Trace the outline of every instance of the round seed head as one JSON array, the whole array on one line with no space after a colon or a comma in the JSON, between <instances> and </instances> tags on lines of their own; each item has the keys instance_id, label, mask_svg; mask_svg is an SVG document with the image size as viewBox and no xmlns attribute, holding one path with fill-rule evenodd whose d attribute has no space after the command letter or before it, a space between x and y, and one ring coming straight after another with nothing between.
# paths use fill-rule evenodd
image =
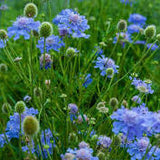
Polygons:
<instances>
[{"instance_id":1,"label":"round seed head","mask_svg":"<svg viewBox=\"0 0 160 160\"><path fill-rule=\"evenodd\" d=\"M128 106L128 102L125 100L123 100L122 103L123 106L126 107Z\"/></svg>"},{"instance_id":2,"label":"round seed head","mask_svg":"<svg viewBox=\"0 0 160 160\"><path fill-rule=\"evenodd\" d=\"M2 112L7 114L11 112L12 108L11 110L11 107L9 103L4 103L2 107Z\"/></svg>"},{"instance_id":3,"label":"round seed head","mask_svg":"<svg viewBox=\"0 0 160 160\"><path fill-rule=\"evenodd\" d=\"M34 96L37 97L42 97L42 89L40 87L36 87L35 89L34 87Z\"/></svg>"},{"instance_id":4,"label":"round seed head","mask_svg":"<svg viewBox=\"0 0 160 160\"><path fill-rule=\"evenodd\" d=\"M26 116L23 122L23 126L22 124L23 128L23 130L26 135L31 136L32 136L38 133L39 129L39 124L38 120L34 117L30 116Z\"/></svg>"},{"instance_id":5,"label":"round seed head","mask_svg":"<svg viewBox=\"0 0 160 160\"><path fill-rule=\"evenodd\" d=\"M72 56L73 55L76 53L74 48L70 47L66 50L66 55Z\"/></svg>"},{"instance_id":6,"label":"round seed head","mask_svg":"<svg viewBox=\"0 0 160 160\"><path fill-rule=\"evenodd\" d=\"M97 155L97 157L101 160L105 160L106 157L104 153L103 152L99 152Z\"/></svg>"},{"instance_id":7,"label":"round seed head","mask_svg":"<svg viewBox=\"0 0 160 160\"><path fill-rule=\"evenodd\" d=\"M38 11L37 6L33 3L30 3L26 4L26 5L24 9L24 15L27 17L31 18L32 17L36 17L38 13Z\"/></svg>"},{"instance_id":8,"label":"round seed head","mask_svg":"<svg viewBox=\"0 0 160 160\"><path fill-rule=\"evenodd\" d=\"M151 39L156 35L156 27L153 25L149 25L144 31L145 37Z\"/></svg>"},{"instance_id":9,"label":"round seed head","mask_svg":"<svg viewBox=\"0 0 160 160\"><path fill-rule=\"evenodd\" d=\"M0 29L0 39L1 39L3 40L7 38L7 33L4 29Z\"/></svg>"},{"instance_id":10,"label":"round seed head","mask_svg":"<svg viewBox=\"0 0 160 160\"><path fill-rule=\"evenodd\" d=\"M111 78L114 74L114 72L113 68L107 68L106 72L107 76L111 76Z\"/></svg>"},{"instance_id":11,"label":"round seed head","mask_svg":"<svg viewBox=\"0 0 160 160\"><path fill-rule=\"evenodd\" d=\"M43 22L40 27L39 30L40 37L42 37L46 38L50 36L51 34L52 36L53 30L53 29L52 25L48 22Z\"/></svg>"},{"instance_id":12,"label":"round seed head","mask_svg":"<svg viewBox=\"0 0 160 160\"><path fill-rule=\"evenodd\" d=\"M15 111L20 114L22 114L25 110L26 105L25 104L23 101L18 101L15 106Z\"/></svg>"},{"instance_id":13,"label":"round seed head","mask_svg":"<svg viewBox=\"0 0 160 160\"><path fill-rule=\"evenodd\" d=\"M0 72L3 72L4 73L8 71L8 68L6 64L1 63L0 66Z\"/></svg>"},{"instance_id":14,"label":"round seed head","mask_svg":"<svg viewBox=\"0 0 160 160\"><path fill-rule=\"evenodd\" d=\"M125 31L127 28L127 22L124 20L120 20L117 25L117 29L121 31Z\"/></svg>"},{"instance_id":15,"label":"round seed head","mask_svg":"<svg viewBox=\"0 0 160 160\"><path fill-rule=\"evenodd\" d=\"M158 35L156 37L159 42L160 42L160 34L156 34Z\"/></svg>"},{"instance_id":16,"label":"round seed head","mask_svg":"<svg viewBox=\"0 0 160 160\"><path fill-rule=\"evenodd\" d=\"M119 103L117 98L114 97L110 99L109 104L111 106L114 108L115 107L117 107L118 103Z\"/></svg>"}]
</instances>

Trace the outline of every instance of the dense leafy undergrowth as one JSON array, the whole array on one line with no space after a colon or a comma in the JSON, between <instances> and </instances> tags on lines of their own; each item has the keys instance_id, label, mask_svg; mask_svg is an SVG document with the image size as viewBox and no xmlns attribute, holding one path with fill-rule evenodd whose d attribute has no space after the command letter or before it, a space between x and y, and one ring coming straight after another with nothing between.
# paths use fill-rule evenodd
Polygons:
<instances>
[{"instance_id":1,"label":"dense leafy undergrowth","mask_svg":"<svg viewBox=\"0 0 160 160\"><path fill-rule=\"evenodd\" d=\"M31 1L23 0L5 0L0 2L0 119L0 159L5 160L30 160L34 159L63 160L154 160L160 160L160 72L160 33L160 0L96 0L35 0Z\"/></svg>"}]
</instances>

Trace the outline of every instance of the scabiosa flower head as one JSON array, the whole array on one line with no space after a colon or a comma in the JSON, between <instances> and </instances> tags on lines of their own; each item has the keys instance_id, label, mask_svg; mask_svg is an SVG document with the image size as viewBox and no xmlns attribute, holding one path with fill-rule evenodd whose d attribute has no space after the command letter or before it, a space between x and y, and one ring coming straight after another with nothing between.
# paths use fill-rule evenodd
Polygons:
<instances>
[{"instance_id":1,"label":"scabiosa flower head","mask_svg":"<svg viewBox=\"0 0 160 160\"><path fill-rule=\"evenodd\" d=\"M159 47L157 44L152 43L148 43L147 46L148 49L152 51L154 51L160 48Z\"/></svg>"},{"instance_id":2,"label":"scabiosa flower head","mask_svg":"<svg viewBox=\"0 0 160 160\"><path fill-rule=\"evenodd\" d=\"M6 73L8 70L8 68L6 64L2 63L0 65L0 72L2 73Z\"/></svg>"},{"instance_id":3,"label":"scabiosa flower head","mask_svg":"<svg viewBox=\"0 0 160 160\"><path fill-rule=\"evenodd\" d=\"M136 89L137 89L141 92L146 94L150 94L148 93L153 94L154 90L151 89L151 84L148 84L141 80L136 78L134 78L132 79L131 77L132 83L130 83L136 87Z\"/></svg>"},{"instance_id":4,"label":"scabiosa flower head","mask_svg":"<svg viewBox=\"0 0 160 160\"><path fill-rule=\"evenodd\" d=\"M8 27L8 35L10 38L14 36L14 40L16 40L20 38L20 36L22 36L26 39L29 39L30 37L30 32L34 30L37 31L38 31L39 25L40 27L40 22L38 21L34 21L34 19L32 18L22 17L18 17L14 23L13 23L12 27Z\"/></svg>"},{"instance_id":5,"label":"scabiosa flower head","mask_svg":"<svg viewBox=\"0 0 160 160\"><path fill-rule=\"evenodd\" d=\"M27 95L23 98L24 102L28 103L31 99L32 98L28 95Z\"/></svg>"},{"instance_id":6,"label":"scabiosa flower head","mask_svg":"<svg viewBox=\"0 0 160 160\"><path fill-rule=\"evenodd\" d=\"M40 56L40 67L42 70L43 68L48 69L51 68L52 60L51 60L51 56L48 54L47 53L45 54L45 59L43 54ZM44 64L45 63L45 64ZM45 65L45 66L44 66Z\"/></svg>"},{"instance_id":7,"label":"scabiosa flower head","mask_svg":"<svg viewBox=\"0 0 160 160\"><path fill-rule=\"evenodd\" d=\"M125 43L127 42L131 43L132 41L130 36L132 36L127 32L119 32L121 33L116 33L116 37L114 37L114 39L113 43L115 44L116 43L120 43L124 48Z\"/></svg>"},{"instance_id":8,"label":"scabiosa flower head","mask_svg":"<svg viewBox=\"0 0 160 160\"><path fill-rule=\"evenodd\" d=\"M32 136L38 133L39 129L39 123L37 119L35 117L31 116L26 116L23 122L23 130L26 135L31 136Z\"/></svg>"},{"instance_id":9,"label":"scabiosa flower head","mask_svg":"<svg viewBox=\"0 0 160 160\"><path fill-rule=\"evenodd\" d=\"M146 21L146 17L142 16L142 15L135 13L133 14L131 14L128 20L128 22L135 24L137 24L143 26L144 25Z\"/></svg>"},{"instance_id":10,"label":"scabiosa flower head","mask_svg":"<svg viewBox=\"0 0 160 160\"><path fill-rule=\"evenodd\" d=\"M2 112L8 114L10 113L12 109L10 104L8 103L4 103L2 106Z\"/></svg>"},{"instance_id":11,"label":"scabiosa flower head","mask_svg":"<svg viewBox=\"0 0 160 160\"><path fill-rule=\"evenodd\" d=\"M65 28L65 32L66 32L71 35L73 36L71 37L79 38L83 37L85 38L89 38L89 35L86 35L84 32L90 28L86 19L85 20L85 16L81 16L80 14L75 11L74 11L71 9L64 9L66 10L62 10L62 12L53 19L53 24L54 22L57 26L58 25L59 30L64 30Z\"/></svg>"},{"instance_id":12,"label":"scabiosa flower head","mask_svg":"<svg viewBox=\"0 0 160 160\"><path fill-rule=\"evenodd\" d=\"M68 107L70 111L70 113L75 114L78 112L78 108L76 104L70 103L68 106Z\"/></svg>"},{"instance_id":13,"label":"scabiosa flower head","mask_svg":"<svg viewBox=\"0 0 160 160\"><path fill-rule=\"evenodd\" d=\"M64 46L65 45L63 41L59 38L59 36L52 35L46 38L46 45L45 43L46 46L45 47L47 52L48 52L53 49L55 51L59 52L60 48ZM44 53L44 38L40 38L42 39L38 40L38 45L36 47L40 49L41 53Z\"/></svg>"},{"instance_id":14,"label":"scabiosa flower head","mask_svg":"<svg viewBox=\"0 0 160 160\"><path fill-rule=\"evenodd\" d=\"M132 101L137 103L140 104L141 102L141 98L137 95L136 95L132 97Z\"/></svg>"},{"instance_id":15,"label":"scabiosa flower head","mask_svg":"<svg viewBox=\"0 0 160 160\"><path fill-rule=\"evenodd\" d=\"M8 6L6 4L2 4L0 7L0 11L1 9L3 11L8 10Z\"/></svg>"},{"instance_id":16,"label":"scabiosa flower head","mask_svg":"<svg viewBox=\"0 0 160 160\"><path fill-rule=\"evenodd\" d=\"M62 160L74 160L75 156L74 154L70 153L65 153L64 158L63 156Z\"/></svg>"},{"instance_id":17,"label":"scabiosa flower head","mask_svg":"<svg viewBox=\"0 0 160 160\"><path fill-rule=\"evenodd\" d=\"M0 39L5 40L7 37L7 33L4 29L0 29Z\"/></svg>"},{"instance_id":18,"label":"scabiosa flower head","mask_svg":"<svg viewBox=\"0 0 160 160\"><path fill-rule=\"evenodd\" d=\"M105 136L99 136L98 139L97 145L99 145L104 148L106 148L110 147L110 146L112 142L112 141L109 137Z\"/></svg>"},{"instance_id":19,"label":"scabiosa flower head","mask_svg":"<svg viewBox=\"0 0 160 160\"><path fill-rule=\"evenodd\" d=\"M89 150L90 149L84 148L77 150L76 157L81 160L91 160L92 155L91 154Z\"/></svg>"},{"instance_id":20,"label":"scabiosa flower head","mask_svg":"<svg viewBox=\"0 0 160 160\"><path fill-rule=\"evenodd\" d=\"M104 76L106 75L106 70L109 68L113 68L114 72L114 73L118 73L117 67L118 68L120 67L114 64L116 63L110 58L106 57L103 55L102 56L97 58L97 61L95 61L96 65L95 64L94 68L99 68L101 71L101 75ZM106 76L109 78L111 78L111 76L109 75Z\"/></svg>"},{"instance_id":21,"label":"scabiosa flower head","mask_svg":"<svg viewBox=\"0 0 160 160\"><path fill-rule=\"evenodd\" d=\"M46 38L52 35L53 31L53 29L52 25L48 22L43 22L39 28L39 33L41 38L42 37Z\"/></svg>"},{"instance_id":22,"label":"scabiosa flower head","mask_svg":"<svg viewBox=\"0 0 160 160\"><path fill-rule=\"evenodd\" d=\"M85 78L85 83L84 81L83 85L86 89L90 83L91 84L93 80L91 77L91 74L89 74L91 73L87 74Z\"/></svg>"},{"instance_id":23,"label":"scabiosa flower head","mask_svg":"<svg viewBox=\"0 0 160 160\"><path fill-rule=\"evenodd\" d=\"M127 29L128 33L132 34L135 33L139 33L141 28L139 25L135 24L130 24L132 25L129 25Z\"/></svg>"},{"instance_id":24,"label":"scabiosa flower head","mask_svg":"<svg viewBox=\"0 0 160 160\"><path fill-rule=\"evenodd\" d=\"M63 37L67 35L68 35L68 30L69 29L65 28L62 27L58 29L59 33L59 35Z\"/></svg>"},{"instance_id":25,"label":"scabiosa flower head","mask_svg":"<svg viewBox=\"0 0 160 160\"><path fill-rule=\"evenodd\" d=\"M156 148L154 147L150 149L151 146L148 138L147 137L143 137L139 139L138 139L129 145L127 151L130 154L131 158L131 159L135 160L139 160L143 159L144 155L146 159L154 159L154 153L156 150Z\"/></svg>"},{"instance_id":26,"label":"scabiosa flower head","mask_svg":"<svg viewBox=\"0 0 160 160\"><path fill-rule=\"evenodd\" d=\"M25 110L26 105L25 104L23 101L18 101L15 106L15 111L20 114L22 114Z\"/></svg>"},{"instance_id":27,"label":"scabiosa flower head","mask_svg":"<svg viewBox=\"0 0 160 160\"><path fill-rule=\"evenodd\" d=\"M127 28L127 24L126 20L120 20L117 25L117 29L121 31L125 31Z\"/></svg>"},{"instance_id":28,"label":"scabiosa flower head","mask_svg":"<svg viewBox=\"0 0 160 160\"><path fill-rule=\"evenodd\" d=\"M144 31L144 34L146 38L151 39L155 37L156 33L156 27L154 25L150 25L147 27L146 28Z\"/></svg>"},{"instance_id":29,"label":"scabiosa flower head","mask_svg":"<svg viewBox=\"0 0 160 160\"><path fill-rule=\"evenodd\" d=\"M25 16L30 18L31 17L36 17L38 13L38 11L37 6L33 3L30 3L26 4L26 5L24 9L24 14Z\"/></svg>"},{"instance_id":30,"label":"scabiosa flower head","mask_svg":"<svg viewBox=\"0 0 160 160\"><path fill-rule=\"evenodd\" d=\"M79 143L79 147L80 149L85 148L89 148L89 144L83 141Z\"/></svg>"}]
</instances>

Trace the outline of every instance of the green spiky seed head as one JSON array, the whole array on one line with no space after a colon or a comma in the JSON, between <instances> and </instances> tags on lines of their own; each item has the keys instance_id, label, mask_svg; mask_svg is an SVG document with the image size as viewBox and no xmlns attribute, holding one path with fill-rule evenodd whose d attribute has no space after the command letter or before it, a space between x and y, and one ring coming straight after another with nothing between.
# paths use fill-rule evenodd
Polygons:
<instances>
[{"instance_id":1,"label":"green spiky seed head","mask_svg":"<svg viewBox=\"0 0 160 160\"><path fill-rule=\"evenodd\" d=\"M111 76L111 78L114 74L114 72L113 68L107 68L106 70L106 74L107 76Z\"/></svg>"},{"instance_id":2,"label":"green spiky seed head","mask_svg":"<svg viewBox=\"0 0 160 160\"><path fill-rule=\"evenodd\" d=\"M110 106L114 108L115 107L117 107L118 103L119 103L117 98L114 97L110 99L109 104Z\"/></svg>"},{"instance_id":3,"label":"green spiky seed head","mask_svg":"<svg viewBox=\"0 0 160 160\"><path fill-rule=\"evenodd\" d=\"M128 104L126 100L124 100L123 99L122 104L125 108L126 106L127 108Z\"/></svg>"},{"instance_id":4,"label":"green spiky seed head","mask_svg":"<svg viewBox=\"0 0 160 160\"><path fill-rule=\"evenodd\" d=\"M7 114L11 112L12 108L11 110L11 107L9 103L4 103L2 107L2 112Z\"/></svg>"},{"instance_id":5,"label":"green spiky seed head","mask_svg":"<svg viewBox=\"0 0 160 160\"><path fill-rule=\"evenodd\" d=\"M124 20L120 20L117 25L117 29L121 31L125 31L127 28L127 22Z\"/></svg>"},{"instance_id":6,"label":"green spiky seed head","mask_svg":"<svg viewBox=\"0 0 160 160\"><path fill-rule=\"evenodd\" d=\"M34 96L37 97L42 97L42 89L40 87L36 87L35 89L34 87Z\"/></svg>"},{"instance_id":7,"label":"green spiky seed head","mask_svg":"<svg viewBox=\"0 0 160 160\"><path fill-rule=\"evenodd\" d=\"M42 37L46 38L50 36L51 34L52 36L53 30L53 29L52 25L48 22L43 22L40 27L39 30L40 37Z\"/></svg>"},{"instance_id":8,"label":"green spiky seed head","mask_svg":"<svg viewBox=\"0 0 160 160\"><path fill-rule=\"evenodd\" d=\"M0 39L1 39L3 40L7 38L7 33L4 29L0 29Z\"/></svg>"},{"instance_id":9,"label":"green spiky seed head","mask_svg":"<svg viewBox=\"0 0 160 160\"><path fill-rule=\"evenodd\" d=\"M158 35L156 37L159 42L160 42L160 34L156 34Z\"/></svg>"},{"instance_id":10,"label":"green spiky seed head","mask_svg":"<svg viewBox=\"0 0 160 160\"><path fill-rule=\"evenodd\" d=\"M144 31L145 37L151 39L156 35L156 27L153 25L149 25Z\"/></svg>"},{"instance_id":11,"label":"green spiky seed head","mask_svg":"<svg viewBox=\"0 0 160 160\"><path fill-rule=\"evenodd\" d=\"M0 65L0 72L3 72L4 73L8 71L8 68L6 64L2 63Z\"/></svg>"},{"instance_id":12,"label":"green spiky seed head","mask_svg":"<svg viewBox=\"0 0 160 160\"><path fill-rule=\"evenodd\" d=\"M23 128L23 130L25 134L29 136L33 136L38 133L39 129L39 122L35 117L31 116L26 116L23 122L23 126L22 124Z\"/></svg>"},{"instance_id":13,"label":"green spiky seed head","mask_svg":"<svg viewBox=\"0 0 160 160\"><path fill-rule=\"evenodd\" d=\"M22 114L25 110L26 105L25 104L23 101L18 101L15 106L15 111L20 114Z\"/></svg>"},{"instance_id":14,"label":"green spiky seed head","mask_svg":"<svg viewBox=\"0 0 160 160\"><path fill-rule=\"evenodd\" d=\"M24 9L24 14L25 16L30 18L35 17L37 16L38 12L37 6L33 3L30 3L26 4L26 5Z\"/></svg>"}]
</instances>

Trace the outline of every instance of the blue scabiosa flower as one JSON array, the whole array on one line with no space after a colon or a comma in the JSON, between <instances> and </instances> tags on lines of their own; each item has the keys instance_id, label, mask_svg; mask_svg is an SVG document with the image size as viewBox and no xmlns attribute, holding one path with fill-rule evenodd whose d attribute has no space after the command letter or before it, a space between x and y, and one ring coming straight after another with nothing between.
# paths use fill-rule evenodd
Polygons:
<instances>
[{"instance_id":1,"label":"blue scabiosa flower","mask_svg":"<svg viewBox=\"0 0 160 160\"><path fill-rule=\"evenodd\" d=\"M119 32L121 33L116 33L116 37L114 37L114 39L113 43L115 44L116 43L120 43L124 48L124 46L128 41L128 43L132 43L131 36L128 32Z\"/></svg>"},{"instance_id":2,"label":"blue scabiosa flower","mask_svg":"<svg viewBox=\"0 0 160 160\"><path fill-rule=\"evenodd\" d=\"M105 136L99 136L98 139L97 145L99 145L104 148L106 148L110 147L110 146L112 142L112 141L109 137Z\"/></svg>"},{"instance_id":3,"label":"blue scabiosa flower","mask_svg":"<svg viewBox=\"0 0 160 160\"><path fill-rule=\"evenodd\" d=\"M57 25L58 25L59 31L61 31L60 34L63 35L62 33L67 33L73 37L78 38L84 37L85 38L89 38L89 35L86 35L84 32L90 28L88 24L87 25L88 21L85 18L85 16L81 16L80 14L75 11L74 11L71 9L64 9L66 10L62 10L62 12L53 19L53 23Z\"/></svg>"},{"instance_id":4,"label":"blue scabiosa flower","mask_svg":"<svg viewBox=\"0 0 160 160\"><path fill-rule=\"evenodd\" d=\"M31 99L32 98L28 95L27 95L23 98L24 102L28 103Z\"/></svg>"},{"instance_id":5,"label":"blue scabiosa flower","mask_svg":"<svg viewBox=\"0 0 160 160\"><path fill-rule=\"evenodd\" d=\"M140 44L145 45L146 43L146 42L142 40L138 40L134 43L136 44Z\"/></svg>"},{"instance_id":6,"label":"blue scabiosa flower","mask_svg":"<svg viewBox=\"0 0 160 160\"><path fill-rule=\"evenodd\" d=\"M132 34L135 33L139 33L141 28L139 25L135 24L130 24L132 25L129 25L127 29L128 33Z\"/></svg>"},{"instance_id":7,"label":"blue scabiosa flower","mask_svg":"<svg viewBox=\"0 0 160 160\"><path fill-rule=\"evenodd\" d=\"M45 60L44 57L43 53L40 57L40 68L43 69L44 67L44 60L45 62L45 69L47 69L51 68L52 60L51 61L51 56L50 55L46 53L45 56Z\"/></svg>"},{"instance_id":8,"label":"blue scabiosa flower","mask_svg":"<svg viewBox=\"0 0 160 160\"><path fill-rule=\"evenodd\" d=\"M68 148L65 154L63 155L61 155L61 159L64 160L70 160L68 159L77 160L99 160L99 158L97 157L93 157L93 149L89 148L89 146L86 146L86 143L82 148L81 144L82 144L82 141L79 145L81 146L81 148L77 149L78 148L72 149ZM84 145L84 142L83 143Z\"/></svg>"},{"instance_id":9,"label":"blue scabiosa flower","mask_svg":"<svg viewBox=\"0 0 160 160\"><path fill-rule=\"evenodd\" d=\"M132 83L130 84L134 85L136 89L137 89L141 92L147 94L153 94L154 90L152 90L151 85L151 83L147 83L141 80L134 77L135 78L130 77L130 78L132 81Z\"/></svg>"},{"instance_id":10,"label":"blue scabiosa flower","mask_svg":"<svg viewBox=\"0 0 160 160\"><path fill-rule=\"evenodd\" d=\"M127 152L130 154L131 158L131 160L140 160L144 158L145 155L145 159L148 159L155 160L154 155L154 153L157 149L154 147L151 148L151 145L148 138L147 137L143 137L139 139L137 139L132 143L129 145L128 146Z\"/></svg>"},{"instance_id":11,"label":"blue scabiosa flower","mask_svg":"<svg viewBox=\"0 0 160 160\"><path fill-rule=\"evenodd\" d=\"M146 17L143 16L139 14L135 13L133 14L131 14L128 20L128 22L142 26L146 23Z\"/></svg>"},{"instance_id":12,"label":"blue scabiosa flower","mask_svg":"<svg viewBox=\"0 0 160 160\"><path fill-rule=\"evenodd\" d=\"M78 108L76 104L71 103L69 104L68 105L68 109L69 109L71 114L76 114L78 112Z\"/></svg>"},{"instance_id":13,"label":"blue scabiosa flower","mask_svg":"<svg viewBox=\"0 0 160 160\"><path fill-rule=\"evenodd\" d=\"M102 50L99 46L95 46L96 53L94 54L98 56L103 54L103 48Z\"/></svg>"},{"instance_id":14,"label":"blue scabiosa flower","mask_svg":"<svg viewBox=\"0 0 160 160\"><path fill-rule=\"evenodd\" d=\"M91 77L91 74L90 73L86 75L88 76L85 77L85 83L84 81L83 85L86 89L90 83L91 84L93 80Z\"/></svg>"},{"instance_id":15,"label":"blue scabiosa flower","mask_svg":"<svg viewBox=\"0 0 160 160\"><path fill-rule=\"evenodd\" d=\"M11 27L8 27L8 36L11 37L9 38L14 37L14 40L16 40L20 38L21 35L22 37L23 35L24 39L29 39L30 37L31 30L32 32L33 30L37 32L38 32L38 29L40 25L40 22L38 21L34 21L34 19L32 18L22 17L18 17Z\"/></svg>"},{"instance_id":16,"label":"blue scabiosa flower","mask_svg":"<svg viewBox=\"0 0 160 160\"><path fill-rule=\"evenodd\" d=\"M119 66L115 65L114 59L113 61L111 58L105 57L103 54L102 56L97 58L97 61L95 61L96 65L95 64L94 68L99 68L101 71L101 75L104 76L106 75L106 70L109 68L113 68L114 72L114 73L118 73L118 70ZM107 75L108 78L112 78L112 76L111 75Z\"/></svg>"},{"instance_id":17,"label":"blue scabiosa flower","mask_svg":"<svg viewBox=\"0 0 160 160\"><path fill-rule=\"evenodd\" d=\"M3 148L4 144L6 144L7 143L5 139L5 135L4 134L0 134L0 148Z\"/></svg>"},{"instance_id":18,"label":"blue scabiosa flower","mask_svg":"<svg viewBox=\"0 0 160 160\"><path fill-rule=\"evenodd\" d=\"M132 97L132 101L137 103L140 104L141 102L141 98L137 95L136 95Z\"/></svg>"},{"instance_id":19,"label":"blue scabiosa flower","mask_svg":"<svg viewBox=\"0 0 160 160\"><path fill-rule=\"evenodd\" d=\"M120 0L121 3L125 3L127 5L128 4L132 5L133 3L134 2L136 1L132 0Z\"/></svg>"},{"instance_id":20,"label":"blue scabiosa flower","mask_svg":"<svg viewBox=\"0 0 160 160\"><path fill-rule=\"evenodd\" d=\"M60 48L64 46L65 45L63 41L59 38L59 36L52 35L46 38L46 50L48 53L51 49L52 50L59 52ZM42 54L43 52L44 54L44 38L41 38L38 42L37 48L39 48Z\"/></svg>"},{"instance_id":21,"label":"blue scabiosa flower","mask_svg":"<svg viewBox=\"0 0 160 160\"><path fill-rule=\"evenodd\" d=\"M157 44L149 43L148 45L147 43L147 48L151 50L152 51L154 51L160 48L159 47Z\"/></svg>"}]
</instances>

